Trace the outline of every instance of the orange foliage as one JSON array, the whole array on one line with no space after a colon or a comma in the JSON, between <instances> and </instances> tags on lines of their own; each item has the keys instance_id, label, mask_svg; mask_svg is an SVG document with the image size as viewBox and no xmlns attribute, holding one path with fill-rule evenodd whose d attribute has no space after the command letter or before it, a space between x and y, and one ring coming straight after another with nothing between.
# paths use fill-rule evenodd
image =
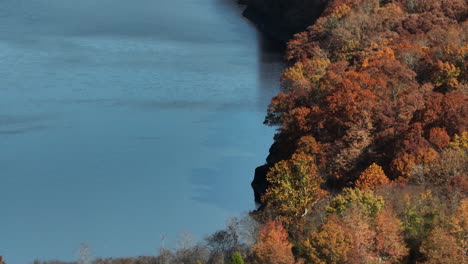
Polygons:
<instances>
[{"instance_id":1,"label":"orange foliage","mask_svg":"<svg viewBox=\"0 0 468 264\"><path fill-rule=\"evenodd\" d=\"M380 166L374 163L368 167L359 177L355 184L357 188L364 189L362 190L369 189L373 189L378 186L382 185L387 184L390 182L389 180Z\"/></svg>"},{"instance_id":2,"label":"orange foliage","mask_svg":"<svg viewBox=\"0 0 468 264\"><path fill-rule=\"evenodd\" d=\"M280 222L276 221L268 221L265 225L261 227L259 232L258 241L253 247L254 256L259 263L278 264L294 264L294 257L292 253L292 246L288 239L288 234Z\"/></svg>"},{"instance_id":3,"label":"orange foliage","mask_svg":"<svg viewBox=\"0 0 468 264\"><path fill-rule=\"evenodd\" d=\"M450 137L447 133L444 128L440 128L436 127L437 128L431 128L429 132L429 141L437 147L440 148L446 147L449 143L450 141Z\"/></svg>"},{"instance_id":4,"label":"orange foliage","mask_svg":"<svg viewBox=\"0 0 468 264\"><path fill-rule=\"evenodd\" d=\"M408 254L408 250L405 245L403 238L402 231L403 230L401 222L399 221L394 212L391 209L387 208L377 215L376 222L376 247L377 255L386 263L397 263L402 258Z\"/></svg>"},{"instance_id":5,"label":"orange foliage","mask_svg":"<svg viewBox=\"0 0 468 264\"><path fill-rule=\"evenodd\" d=\"M321 17L303 32L297 34L287 44L287 58L293 65L285 71L282 78L283 92L274 98L269 107L265 123L279 127L271 157L281 157L280 167L291 161L291 156L302 153L318 164L313 175L324 176L327 190L338 191L353 184L360 189L375 189L392 181L441 189L446 199L455 202L466 198L467 169L466 162L468 143L468 47L466 39L468 1L461 0L330 0ZM423 252L430 263L456 263L454 256L460 257L461 250L466 252L466 221L459 220L467 215L459 212L453 217L451 231L436 227L439 212L433 208L427 212L397 211L397 207L385 206L385 210L375 217L369 217L350 207L338 217L329 217L324 225L316 224L320 228L301 244L306 251L305 256L310 263L397 263L407 256L409 262L424 260ZM405 225L404 231L409 253L402 239L401 222ZM286 193L298 193L297 185ZM287 153L275 153L287 149ZM363 171L367 164L373 164Z\"/></svg>"},{"instance_id":6,"label":"orange foliage","mask_svg":"<svg viewBox=\"0 0 468 264\"><path fill-rule=\"evenodd\" d=\"M340 178L349 180L356 179L363 163L376 162L386 169L390 179L401 177L406 182L418 166L423 166L439 158L438 154L447 144L449 138L468 130L468 100L466 93L468 74L468 47L463 37L466 27L462 22L467 16L467 2L462 0L426 1L404 0L389 1L367 0L332 0L316 23L294 37L288 44L286 57L294 62L294 66L286 70L283 76L283 82L286 94L281 94L272 100L265 123L272 125L280 125L280 133L286 135L282 144L296 145L298 139L308 135L313 136L319 145L323 146L323 157L329 164L326 172L328 179ZM349 140L356 131L365 134L365 143ZM417 134L412 131L419 126ZM341 185L350 184L344 180Z\"/></svg>"},{"instance_id":7,"label":"orange foliage","mask_svg":"<svg viewBox=\"0 0 468 264\"><path fill-rule=\"evenodd\" d=\"M312 233L308 239L302 245L305 251L305 258L311 263L323 264L328 263L333 264L338 263L342 263L348 260L348 256L352 248L353 239L348 229L340 219L335 215L331 215L327 220L327 222L321 226L320 230Z\"/></svg>"}]
</instances>

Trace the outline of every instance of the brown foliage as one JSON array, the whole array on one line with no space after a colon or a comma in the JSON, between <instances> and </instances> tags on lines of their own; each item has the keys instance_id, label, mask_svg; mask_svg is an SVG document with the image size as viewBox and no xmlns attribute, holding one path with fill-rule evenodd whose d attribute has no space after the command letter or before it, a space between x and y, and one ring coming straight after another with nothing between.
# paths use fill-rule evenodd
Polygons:
<instances>
[{"instance_id":1,"label":"brown foliage","mask_svg":"<svg viewBox=\"0 0 468 264\"><path fill-rule=\"evenodd\" d=\"M466 259L465 255L462 248L456 243L456 239L452 236L445 230L437 226L431 233L427 239L423 243L421 247L421 252L425 255L427 259L426 263L431 264L454 264L465 263L464 259Z\"/></svg>"},{"instance_id":2,"label":"brown foliage","mask_svg":"<svg viewBox=\"0 0 468 264\"><path fill-rule=\"evenodd\" d=\"M377 216L376 221L376 245L377 255L386 263L396 263L408 254L408 250L404 242L402 232L403 228L401 223L394 212L390 208L386 208Z\"/></svg>"}]
</instances>

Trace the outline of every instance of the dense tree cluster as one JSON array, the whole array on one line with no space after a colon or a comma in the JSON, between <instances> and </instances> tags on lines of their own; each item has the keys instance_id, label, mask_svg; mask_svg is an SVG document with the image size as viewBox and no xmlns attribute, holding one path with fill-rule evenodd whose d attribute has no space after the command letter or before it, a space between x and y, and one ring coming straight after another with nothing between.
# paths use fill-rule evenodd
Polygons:
<instances>
[{"instance_id":1,"label":"dense tree cluster","mask_svg":"<svg viewBox=\"0 0 468 264\"><path fill-rule=\"evenodd\" d=\"M304 32L296 35L288 44L287 58L295 63L283 75L283 92L273 99L265 123L280 127L277 142L284 145L295 146L304 136L313 137L321 153L318 162L332 187L339 188L353 183L368 166L375 163L382 167L390 179L405 182L413 181L422 173L424 178L446 180L460 175L446 175L429 167L447 148L449 142L457 135L462 137L467 128L467 69L466 18L468 7L465 1L393 1L362 0L358 1L333 1L316 23ZM284 160L292 156L294 147L280 154Z\"/></svg>"},{"instance_id":2,"label":"dense tree cluster","mask_svg":"<svg viewBox=\"0 0 468 264\"><path fill-rule=\"evenodd\" d=\"M468 55L467 32L468 2L464 0L332 0L318 20L305 31L296 35L288 42L286 56L291 63L282 76L282 92L272 99L265 123L279 128L269 158L268 186L262 197L261 211L256 213L261 221L282 220L289 233L296 259L310 263L465 263L468 252L467 248L468 136Z\"/></svg>"},{"instance_id":3,"label":"dense tree cluster","mask_svg":"<svg viewBox=\"0 0 468 264\"><path fill-rule=\"evenodd\" d=\"M288 234L286 230L279 221L269 221L262 226L260 230L257 243L253 246L253 250L255 258L254 261L257 263L284 264L294 264L294 257L292 253L292 245L288 239Z\"/></svg>"}]
</instances>

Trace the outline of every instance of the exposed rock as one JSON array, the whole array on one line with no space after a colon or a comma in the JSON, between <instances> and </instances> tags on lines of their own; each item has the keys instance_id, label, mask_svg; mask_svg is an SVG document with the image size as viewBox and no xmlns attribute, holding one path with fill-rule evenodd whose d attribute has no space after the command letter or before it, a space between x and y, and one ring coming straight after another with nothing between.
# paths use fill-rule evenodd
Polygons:
<instances>
[{"instance_id":1,"label":"exposed rock","mask_svg":"<svg viewBox=\"0 0 468 264\"><path fill-rule=\"evenodd\" d=\"M298 0L278 0L274 1L258 0L238 0L238 3L247 6L243 14L243 15L257 25L260 31L261 31L270 37L284 44L296 33L303 31L309 26L313 24L318 17L320 16L329 0L312 0L308 1Z\"/></svg>"},{"instance_id":2,"label":"exposed rock","mask_svg":"<svg viewBox=\"0 0 468 264\"><path fill-rule=\"evenodd\" d=\"M266 178L267 174L271 167L273 167L275 163L280 162L278 161L289 159L293 153L295 148L292 146L285 143L286 141L278 135L276 135L275 140L269 150L269 154L266 159L266 164L263 165L256 168L254 178L251 184L254 192L255 198L256 203L262 205L261 198L266 191L268 187L268 182Z\"/></svg>"}]
</instances>

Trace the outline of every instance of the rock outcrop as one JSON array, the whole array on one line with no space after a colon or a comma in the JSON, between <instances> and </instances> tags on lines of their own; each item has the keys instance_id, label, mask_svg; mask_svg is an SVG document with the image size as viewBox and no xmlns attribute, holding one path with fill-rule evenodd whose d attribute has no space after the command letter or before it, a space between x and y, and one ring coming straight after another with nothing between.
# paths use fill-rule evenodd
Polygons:
<instances>
[{"instance_id":1,"label":"rock outcrop","mask_svg":"<svg viewBox=\"0 0 468 264\"><path fill-rule=\"evenodd\" d=\"M243 14L248 19L258 26L258 29L270 37L285 44L294 34L303 31L309 26L313 24L323 11L328 1L329 0L313 0L309 1L297 0L276 0L272 1L260 0L238 0L239 3L247 6Z\"/></svg>"}]
</instances>

